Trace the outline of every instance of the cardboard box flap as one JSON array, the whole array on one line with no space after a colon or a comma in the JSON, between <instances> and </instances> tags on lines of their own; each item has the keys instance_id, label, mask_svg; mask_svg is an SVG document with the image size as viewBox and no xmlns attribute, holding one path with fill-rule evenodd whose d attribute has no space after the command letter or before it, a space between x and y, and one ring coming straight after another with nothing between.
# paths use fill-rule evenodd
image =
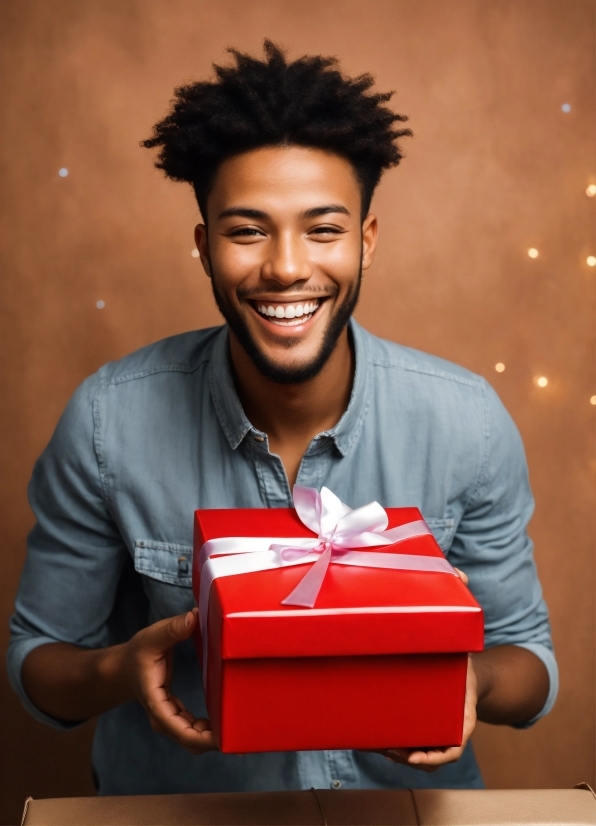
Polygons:
<instances>
[{"instance_id":1,"label":"cardboard box flap","mask_svg":"<svg viewBox=\"0 0 596 826\"><path fill-rule=\"evenodd\" d=\"M208 623L220 640L219 650L223 659L279 657L374 655L418 653L449 653L479 651L483 648L483 618L481 608L458 577L443 573L365 568L331 564L314 608L295 608L281 604L306 573L306 565L219 578L213 581ZM193 571L193 589L198 599L198 557L201 546L207 540L226 536L313 537L312 533L301 523L293 509L199 510L195 515L195 541ZM439 557L443 555L433 536L427 535L375 550L379 552ZM387 509L390 528L422 518L417 508Z\"/></svg>"},{"instance_id":2,"label":"cardboard box flap","mask_svg":"<svg viewBox=\"0 0 596 826\"><path fill-rule=\"evenodd\" d=\"M314 791L109 797L27 800L22 826L159 826L293 826L318 826L325 823L331 826L473 826L510 826L527 823L531 826L596 824L596 800L589 790L505 790L501 791L441 790L318 790Z\"/></svg>"}]
</instances>

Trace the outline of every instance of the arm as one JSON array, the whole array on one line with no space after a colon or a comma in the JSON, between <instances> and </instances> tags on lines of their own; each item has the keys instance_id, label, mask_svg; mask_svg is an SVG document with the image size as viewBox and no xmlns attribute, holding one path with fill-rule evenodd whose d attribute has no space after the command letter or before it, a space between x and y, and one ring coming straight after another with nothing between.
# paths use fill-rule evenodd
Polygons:
<instances>
[{"instance_id":1,"label":"arm","mask_svg":"<svg viewBox=\"0 0 596 826\"><path fill-rule=\"evenodd\" d=\"M513 645L500 645L471 656L471 666L476 677L477 716L480 721L495 724L522 725L539 714L545 705L549 690L549 676L543 661L527 649Z\"/></svg>"},{"instance_id":2,"label":"arm","mask_svg":"<svg viewBox=\"0 0 596 826\"><path fill-rule=\"evenodd\" d=\"M548 616L533 558L533 546L527 534L527 525L532 515L533 505L522 442L515 425L492 389L486 386L486 436L482 452L484 456L478 478L471 487L449 554L450 561L465 571L459 573L483 608L485 619L485 651L470 657L462 747L442 750L391 750L385 754L392 759L430 770L460 757L478 719L490 723L526 727L550 710L556 697L558 677L552 646Z\"/></svg>"},{"instance_id":3,"label":"arm","mask_svg":"<svg viewBox=\"0 0 596 826\"><path fill-rule=\"evenodd\" d=\"M23 685L29 698L40 710L53 717L68 721L79 721L96 715L128 701L136 700L142 704L148 715L153 729L171 737L192 753L197 754L216 748L208 720L195 718L170 691L172 672L172 650L174 645L189 638L197 625L197 609L190 613L161 621L140 631L127 643L94 650L86 650L71 644L61 643L45 644L34 649L25 659L22 670Z\"/></svg>"},{"instance_id":4,"label":"arm","mask_svg":"<svg viewBox=\"0 0 596 826\"><path fill-rule=\"evenodd\" d=\"M30 502L37 522L29 537L27 555L11 622L11 639L8 654L8 672L13 687L30 713L41 721L66 730L89 717L130 700L138 700L148 712L154 728L173 737L184 746L196 750L213 747L207 721L197 722L170 692L173 645L191 636L197 622L194 613L164 620L140 631L124 645L110 646L108 624L120 576L128 553L112 515L102 478L101 440L95 440L94 411L101 390L100 377L94 375L78 389L65 411L46 450L36 464L29 489Z\"/></svg>"}]
</instances>

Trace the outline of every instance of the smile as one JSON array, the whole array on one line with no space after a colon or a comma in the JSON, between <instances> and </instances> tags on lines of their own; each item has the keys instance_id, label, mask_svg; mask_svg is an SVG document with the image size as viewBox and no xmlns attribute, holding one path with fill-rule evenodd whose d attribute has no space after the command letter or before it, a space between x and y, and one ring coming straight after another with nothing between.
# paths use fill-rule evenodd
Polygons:
<instances>
[{"instance_id":1,"label":"smile","mask_svg":"<svg viewBox=\"0 0 596 826\"><path fill-rule=\"evenodd\" d=\"M322 302L318 298L313 300L280 304L272 302L254 302L253 305L259 314L267 318L271 323L283 326L296 326L305 323L311 319L319 308Z\"/></svg>"}]
</instances>

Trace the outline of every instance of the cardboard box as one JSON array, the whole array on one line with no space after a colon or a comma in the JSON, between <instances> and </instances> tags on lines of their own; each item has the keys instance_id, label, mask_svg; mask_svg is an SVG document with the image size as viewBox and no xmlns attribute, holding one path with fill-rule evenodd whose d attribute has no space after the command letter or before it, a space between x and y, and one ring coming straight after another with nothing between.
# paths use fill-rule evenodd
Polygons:
<instances>
[{"instance_id":1,"label":"cardboard box","mask_svg":"<svg viewBox=\"0 0 596 826\"><path fill-rule=\"evenodd\" d=\"M468 653L483 649L483 616L479 606L457 575L416 570L393 570L330 563L314 608L298 608L281 604L308 571L304 564L216 578L211 585L208 613L206 699L214 735L223 753L242 752L358 748L448 746L461 744ZM200 551L206 541L223 537L313 537L313 533L300 521L294 509L220 510L197 510L195 517L193 588L198 603L200 598ZM446 561L431 533L388 546L371 550ZM423 519L416 508L387 509L390 529ZM202 639L196 635L200 657Z\"/></svg>"},{"instance_id":2,"label":"cardboard box","mask_svg":"<svg viewBox=\"0 0 596 826\"><path fill-rule=\"evenodd\" d=\"M520 824L560 824L596 824L596 798L587 785L584 790L522 790L500 791L410 790L341 791L325 790L288 792L84 798L37 800L28 798L21 826L149 826L304 826L326 824L333 826L493 826Z\"/></svg>"}]
</instances>

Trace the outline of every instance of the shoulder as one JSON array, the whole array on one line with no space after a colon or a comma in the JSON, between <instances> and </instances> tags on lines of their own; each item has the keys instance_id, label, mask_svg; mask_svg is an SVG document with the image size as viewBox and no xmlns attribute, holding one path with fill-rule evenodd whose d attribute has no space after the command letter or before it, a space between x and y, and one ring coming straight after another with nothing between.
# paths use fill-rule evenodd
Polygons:
<instances>
[{"instance_id":1,"label":"shoulder","mask_svg":"<svg viewBox=\"0 0 596 826\"><path fill-rule=\"evenodd\" d=\"M160 391L160 387L152 387L151 379L166 375L174 379L196 372L203 365L209 362L214 343L223 327L216 327L199 330L177 335L155 342L117 360L106 364L82 382L71 397L59 421L58 430L93 429L97 419L99 402L104 392L108 389L130 387L132 382L136 387L149 381L147 391L153 395Z\"/></svg>"},{"instance_id":2,"label":"shoulder","mask_svg":"<svg viewBox=\"0 0 596 826\"><path fill-rule=\"evenodd\" d=\"M209 361L214 342L223 329L222 327L214 327L180 334L166 338L146 346L118 360L105 365L90 378L94 384L118 384L143 378L162 373L190 373L195 371L203 364Z\"/></svg>"},{"instance_id":3,"label":"shoulder","mask_svg":"<svg viewBox=\"0 0 596 826\"><path fill-rule=\"evenodd\" d=\"M435 421L439 419L454 426L455 430L474 424L477 433L488 439L497 431L516 429L498 394L485 378L459 365L434 355L379 338L360 328L359 332L366 342L375 378L376 389L390 402L398 403L400 408L407 407L423 417L427 414Z\"/></svg>"},{"instance_id":4,"label":"shoulder","mask_svg":"<svg viewBox=\"0 0 596 826\"><path fill-rule=\"evenodd\" d=\"M410 378L432 386L451 384L472 388L483 393L489 385L484 378L459 365L434 355L382 339L362 330L368 342L373 366L386 374L388 379L394 374L396 380Z\"/></svg>"}]
</instances>

